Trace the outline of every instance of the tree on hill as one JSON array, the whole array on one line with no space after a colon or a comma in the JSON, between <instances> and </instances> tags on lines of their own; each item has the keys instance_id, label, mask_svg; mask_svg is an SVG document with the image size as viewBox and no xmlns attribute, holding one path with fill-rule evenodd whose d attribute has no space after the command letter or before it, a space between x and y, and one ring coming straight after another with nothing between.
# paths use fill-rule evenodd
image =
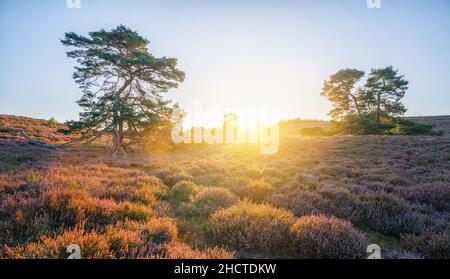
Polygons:
<instances>
[{"instance_id":1,"label":"tree on hill","mask_svg":"<svg viewBox=\"0 0 450 279\"><path fill-rule=\"evenodd\" d=\"M78 121L67 122L70 128L81 133L84 140L92 141L103 135L109 135L113 141L113 156L126 155L125 148L129 144L142 140L145 135L155 130L164 129L157 124L167 125L174 107L170 106L170 102L163 99L162 94L167 92L170 88L175 88L184 80L185 74L177 68L177 58L156 58L148 50L149 41L127 27L121 25L109 31L102 30L89 33L87 37L72 32L66 33L61 41L63 45L71 48L67 53L68 57L75 59L79 64L75 69L73 77L84 94L77 103L83 108Z\"/></svg>"},{"instance_id":2,"label":"tree on hill","mask_svg":"<svg viewBox=\"0 0 450 279\"><path fill-rule=\"evenodd\" d=\"M333 104L334 108L331 110L330 115L333 119L339 119L348 114L361 114L362 105L360 100L361 98L361 88L355 88L356 85L366 73L355 69L343 69L332 75L329 80L325 81L321 95L327 97Z\"/></svg>"},{"instance_id":3,"label":"tree on hill","mask_svg":"<svg viewBox=\"0 0 450 279\"><path fill-rule=\"evenodd\" d=\"M371 70L364 86L356 87L357 83L364 77L364 72L354 69L343 69L330 76L329 80L325 81L321 95L326 97L333 103L333 109L329 112L332 119L328 133L367 134L380 134L396 132L396 133L409 134L415 133L420 134L434 134L432 130L434 126L407 121L401 117L407 110L401 101L405 94L408 88L408 81L391 66L384 68Z\"/></svg>"},{"instance_id":4,"label":"tree on hill","mask_svg":"<svg viewBox=\"0 0 450 279\"><path fill-rule=\"evenodd\" d=\"M383 115L393 117L402 116L407 110L401 101L407 91L409 82L405 80L403 75L398 75L398 71L394 70L392 66L380 69L373 69L369 75L366 85L366 105L371 108L371 111L375 113L377 121L380 122Z\"/></svg>"}]
</instances>

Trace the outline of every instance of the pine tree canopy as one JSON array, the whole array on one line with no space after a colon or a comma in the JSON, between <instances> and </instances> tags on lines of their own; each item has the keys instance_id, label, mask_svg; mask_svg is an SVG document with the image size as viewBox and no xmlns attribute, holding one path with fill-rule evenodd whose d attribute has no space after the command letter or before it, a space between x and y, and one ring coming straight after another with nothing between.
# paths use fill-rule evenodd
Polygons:
<instances>
[{"instance_id":1,"label":"pine tree canopy","mask_svg":"<svg viewBox=\"0 0 450 279\"><path fill-rule=\"evenodd\" d=\"M162 129L156 123L166 124L170 122L170 115L174 106L170 106L170 101L164 100L162 95L171 89L176 88L184 80L185 74L177 68L177 59L164 57L156 58L148 50L149 41L127 27L121 25L110 31L101 30L96 32L90 32L87 37L72 32L66 33L61 43L71 49L67 52L67 56L76 60L78 64L73 75L83 94L77 103L83 108L78 121L72 121L68 123L71 129L81 132L83 139L91 141L105 134L112 138L114 146L114 155L125 155L126 144L137 142L147 133L154 129Z\"/></svg>"}]
</instances>

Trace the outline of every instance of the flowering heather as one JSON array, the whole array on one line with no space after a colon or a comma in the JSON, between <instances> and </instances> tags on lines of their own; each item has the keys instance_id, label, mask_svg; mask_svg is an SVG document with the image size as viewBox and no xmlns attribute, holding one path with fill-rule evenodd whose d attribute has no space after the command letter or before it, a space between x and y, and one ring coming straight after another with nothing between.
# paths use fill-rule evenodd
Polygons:
<instances>
[{"instance_id":1,"label":"flowering heather","mask_svg":"<svg viewBox=\"0 0 450 279\"><path fill-rule=\"evenodd\" d=\"M441 137L419 136L352 136L306 137L295 135L282 137L278 154L262 156L258 148L242 145L176 147L172 150L148 153L141 150L130 150L128 158L115 159L108 155L108 147L101 142L86 146L78 145L60 150L42 148L28 144L14 132L19 128L30 129L29 135L40 141L51 143L65 140L67 136L58 132L59 126L50 128L45 121L11 117L12 122L0 128L0 258L68 258L63 246L74 240L86 250L82 253L85 258L230 258L234 257L341 258L366 257L365 242L381 244L384 258L449 258L450 212L449 139L447 135Z\"/></svg>"},{"instance_id":2,"label":"flowering heather","mask_svg":"<svg viewBox=\"0 0 450 279\"><path fill-rule=\"evenodd\" d=\"M364 249L367 246L368 242L364 235L355 229L349 222L332 217L318 216L304 216L297 220L291 228L292 240L296 256L303 258L329 258L333 259L350 258L361 258L365 256Z\"/></svg>"}]
</instances>

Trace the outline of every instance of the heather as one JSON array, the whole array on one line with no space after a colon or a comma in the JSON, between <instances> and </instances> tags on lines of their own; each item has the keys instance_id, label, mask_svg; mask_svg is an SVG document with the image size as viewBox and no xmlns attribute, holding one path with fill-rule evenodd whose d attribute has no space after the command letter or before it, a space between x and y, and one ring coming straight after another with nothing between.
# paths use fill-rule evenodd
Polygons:
<instances>
[{"instance_id":1,"label":"heather","mask_svg":"<svg viewBox=\"0 0 450 279\"><path fill-rule=\"evenodd\" d=\"M109 147L100 141L89 145L76 145L58 150L30 145L9 130L23 127L33 129L29 134L44 142L54 142L53 134L66 137L58 127L49 127L47 121L13 118L2 130L0 144L0 255L4 258L67 258L66 246L75 243L81 246L84 258L363 258L367 256L365 249L369 242L382 246L382 256L388 258L448 258L450 227L449 179L450 142L448 136L391 136L387 135L310 137L292 133L298 129L298 122L284 123L279 153L261 156L258 146L244 145L178 146L168 151L128 150L128 157L114 158L108 154ZM445 130L445 121L433 123Z\"/></svg>"}]
</instances>

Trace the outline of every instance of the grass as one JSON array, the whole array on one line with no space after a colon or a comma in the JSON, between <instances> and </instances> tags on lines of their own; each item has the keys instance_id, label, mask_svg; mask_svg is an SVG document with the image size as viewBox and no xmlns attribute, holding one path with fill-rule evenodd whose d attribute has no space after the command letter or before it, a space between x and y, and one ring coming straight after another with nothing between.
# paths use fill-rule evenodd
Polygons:
<instances>
[{"instance_id":1,"label":"grass","mask_svg":"<svg viewBox=\"0 0 450 279\"><path fill-rule=\"evenodd\" d=\"M49 127L45 120L0 116L0 258L66 258L64 247L74 241L84 247L85 257L96 258L224 258L237 257L260 258L287 257L332 257L336 255L363 257L363 253L332 244L337 239L345 239L358 249L367 242L381 245L383 255L401 255L405 257L446 258L450 249L450 208L448 201L450 190L450 141L447 135L440 137L414 136L354 136L304 137L294 133L285 133L281 139L279 152L272 155L261 155L257 146L239 145L179 147L171 151L147 153L136 150L123 159L112 159L107 146L99 144L58 151L32 146L15 137L14 131L22 129L35 138L44 142L66 141L68 136L57 132L60 127ZM330 246L324 246L325 241L317 241L311 231L335 225L337 234L324 234L324 240L332 239ZM303 254L288 248L292 242L298 247L320 247L320 254Z\"/></svg>"}]
</instances>

